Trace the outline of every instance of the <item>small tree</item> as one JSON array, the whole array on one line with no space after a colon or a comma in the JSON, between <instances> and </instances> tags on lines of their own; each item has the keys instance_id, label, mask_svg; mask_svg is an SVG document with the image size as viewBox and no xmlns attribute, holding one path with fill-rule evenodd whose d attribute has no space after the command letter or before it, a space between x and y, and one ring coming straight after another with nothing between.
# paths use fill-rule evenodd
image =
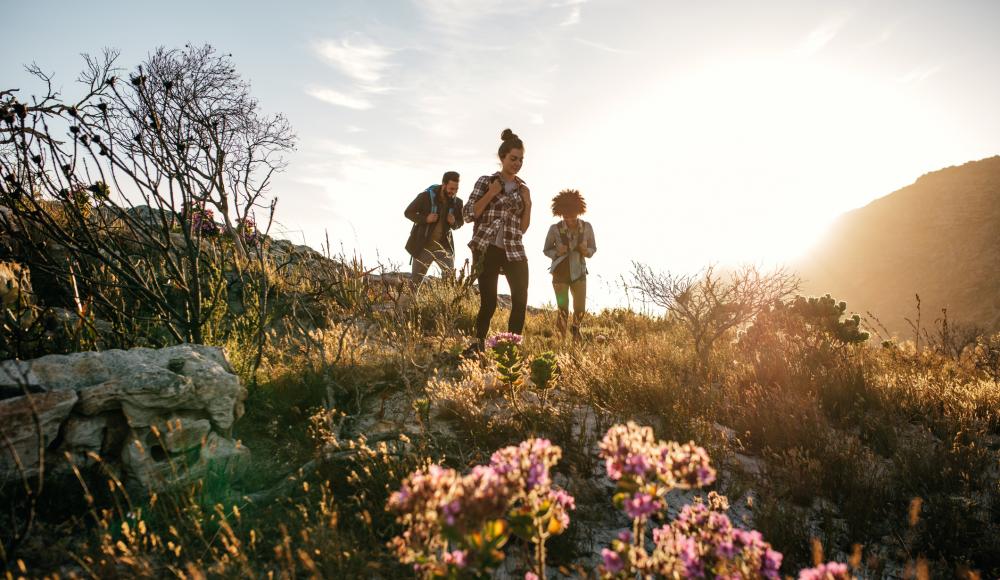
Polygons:
<instances>
[{"instance_id":1,"label":"small tree","mask_svg":"<svg viewBox=\"0 0 1000 580\"><path fill-rule=\"evenodd\" d=\"M138 333L153 337L152 342L180 341L205 342L205 326L225 313L230 286L239 286L252 251L264 271L261 243L248 246L247 224L253 223L255 210L266 215L264 234L270 225L275 203L264 198L273 173L284 167L283 154L291 149L295 140L283 115L264 116L227 55L218 55L211 46L189 46L182 50L158 49L124 80L116 67L117 53L106 50L102 59L85 56L87 67L80 79L86 89L79 100L67 100L52 89L51 77L34 65L28 69L46 84L45 96L27 103L19 99L16 90L0 91L0 211L0 229L12 233L22 255L30 256L33 270L74 291L64 300L81 314L93 308L114 326L122 344ZM218 210L226 236L225 244L212 240L212 208ZM265 282L255 303L266 303L267 286Z\"/></svg>"},{"instance_id":2,"label":"small tree","mask_svg":"<svg viewBox=\"0 0 1000 580\"><path fill-rule=\"evenodd\" d=\"M786 299L798 290L800 282L796 276L783 269L777 269L771 272L763 272L755 266L747 265L727 273L719 273L713 265L694 275L681 275L657 272L642 264L634 263L634 280L636 289L650 302L663 308L683 325L691 339L701 372L707 375L711 352L717 340L731 330L745 325L773 305Z\"/></svg>"}]
</instances>

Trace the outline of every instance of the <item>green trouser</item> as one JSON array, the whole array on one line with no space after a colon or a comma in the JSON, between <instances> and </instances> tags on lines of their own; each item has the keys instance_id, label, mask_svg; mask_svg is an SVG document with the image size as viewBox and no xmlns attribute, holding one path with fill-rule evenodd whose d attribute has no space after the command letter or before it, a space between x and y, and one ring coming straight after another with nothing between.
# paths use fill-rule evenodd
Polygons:
<instances>
[{"instance_id":1,"label":"green trouser","mask_svg":"<svg viewBox=\"0 0 1000 580\"><path fill-rule=\"evenodd\" d=\"M586 292L586 275L570 283L552 281L555 293L558 310L557 327L561 335L565 335L569 308L569 298L572 293L574 311L572 329L574 337L579 336L579 326L585 314Z\"/></svg>"}]
</instances>

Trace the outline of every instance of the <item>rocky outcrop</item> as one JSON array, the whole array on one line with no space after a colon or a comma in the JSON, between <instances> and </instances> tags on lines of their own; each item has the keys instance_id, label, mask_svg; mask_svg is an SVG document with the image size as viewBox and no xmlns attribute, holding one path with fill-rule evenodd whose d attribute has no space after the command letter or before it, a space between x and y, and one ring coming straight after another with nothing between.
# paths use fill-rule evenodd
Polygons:
<instances>
[{"instance_id":1,"label":"rocky outcrop","mask_svg":"<svg viewBox=\"0 0 1000 580\"><path fill-rule=\"evenodd\" d=\"M31 361L3 361L0 366L0 403L0 431L9 443L0 448L0 481L35 475L40 467L39 449L44 449L46 469L68 469L67 458L78 466L88 465L98 460L122 468L127 479L148 489L199 477L213 468L233 473L245 468L250 451L229 437L233 424L242 414L246 391L219 348L196 345L181 345L157 350L142 348L45 356Z\"/></svg>"}]
</instances>

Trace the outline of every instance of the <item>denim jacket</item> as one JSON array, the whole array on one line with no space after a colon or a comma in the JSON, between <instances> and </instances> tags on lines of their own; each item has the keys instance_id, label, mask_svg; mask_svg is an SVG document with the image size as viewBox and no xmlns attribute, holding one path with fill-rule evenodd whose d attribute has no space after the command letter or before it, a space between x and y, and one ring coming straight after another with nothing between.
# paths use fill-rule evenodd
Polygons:
<instances>
[{"instance_id":1,"label":"denim jacket","mask_svg":"<svg viewBox=\"0 0 1000 580\"><path fill-rule=\"evenodd\" d=\"M588 274L585 259L591 257L596 251L596 246L593 229L590 223L578 218L578 226L576 230L571 232L563 220L551 225L546 236L543 253L552 260L549 270L550 274L554 272L556 267L564 260L569 260L570 272L570 280L576 280ZM566 254L558 255L557 248L560 244L570 248ZM578 247L581 241L585 242L586 252L581 252Z\"/></svg>"}]
</instances>

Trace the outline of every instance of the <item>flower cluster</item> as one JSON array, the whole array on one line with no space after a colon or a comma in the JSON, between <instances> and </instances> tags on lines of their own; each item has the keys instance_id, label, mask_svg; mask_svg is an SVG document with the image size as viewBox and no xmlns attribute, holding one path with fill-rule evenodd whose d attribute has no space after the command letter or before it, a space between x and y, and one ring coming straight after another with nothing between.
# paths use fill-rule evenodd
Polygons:
<instances>
[{"instance_id":1,"label":"flower cluster","mask_svg":"<svg viewBox=\"0 0 1000 580\"><path fill-rule=\"evenodd\" d=\"M259 243L262 236L257 227L254 219L251 215L237 220L237 230L244 244L250 247L254 247Z\"/></svg>"},{"instance_id":2,"label":"flower cluster","mask_svg":"<svg viewBox=\"0 0 1000 580\"><path fill-rule=\"evenodd\" d=\"M653 436L653 430L630 421L625 425L616 425L608 430L601 442L600 453L609 476L623 491L637 490L632 499L645 505L649 502L643 498L643 489L651 486L664 493L672 489L691 489L707 485L715 481L715 471L709 464L708 453L693 443L680 444L674 441L657 441Z\"/></svg>"},{"instance_id":3,"label":"flower cluster","mask_svg":"<svg viewBox=\"0 0 1000 580\"><path fill-rule=\"evenodd\" d=\"M515 346L520 346L523 341L523 337L518 334L510 332L506 332L497 334L487 339L486 343L486 347L490 349L504 348L508 345Z\"/></svg>"},{"instance_id":4,"label":"flower cluster","mask_svg":"<svg viewBox=\"0 0 1000 580\"><path fill-rule=\"evenodd\" d=\"M852 576L846 563L829 562L813 568L801 570L798 576L799 580L851 580Z\"/></svg>"},{"instance_id":5,"label":"flower cluster","mask_svg":"<svg viewBox=\"0 0 1000 580\"><path fill-rule=\"evenodd\" d=\"M402 563L413 564L416 572L425 577L450 576L461 570L487 572L495 569L504 558L502 549L512 533L536 543L544 554L544 540L551 535L561 533L569 523L569 512L575 508L574 498L564 491L552 486L549 471L561 458L561 449L544 439L530 439L517 446L508 447L494 452L489 465L476 466L464 477L454 470L432 465L408 475L399 490L390 496L386 509L398 513L397 520L406 530L390 543Z\"/></svg>"},{"instance_id":6,"label":"flower cluster","mask_svg":"<svg viewBox=\"0 0 1000 580\"><path fill-rule=\"evenodd\" d=\"M212 210L204 207L204 205L200 205L191 210L191 219L190 221L193 233L205 236L214 236L219 234L219 226L214 220L214 214Z\"/></svg>"},{"instance_id":7,"label":"flower cluster","mask_svg":"<svg viewBox=\"0 0 1000 580\"><path fill-rule=\"evenodd\" d=\"M653 550L649 552L635 542L633 534L623 531L609 549L603 549L601 571L604 578L643 576L698 578L754 578L779 579L782 554L772 549L758 531L737 529L725 514L700 503L685 506L675 521L653 530Z\"/></svg>"},{"instance_id":8,"label":"flower cluster","mask_svg":"<svg viewBox=\"0 0 1000 580\"><path fill-rule=\"evenodd\" d=\"M742 530L733 526L723 511L729 507L727 501L713 492L709 494L710 507L701 504L687 505L675 521L653 530L653 547L647 551L645 526L650 519L666 510L666 495L670 490L698 488L714 482L716 474L704 449L691 443L664 442L655 438L651 428L631 423L610 427L599 446L609 478L617 483L614 501L633 521L633 530L622 532L610 547L603 550L601 572L604 577L627 577L656 575L670 577L752 577L777 578L782 556L763 541L759 532Z\"/></svg>"}]
</instances>

